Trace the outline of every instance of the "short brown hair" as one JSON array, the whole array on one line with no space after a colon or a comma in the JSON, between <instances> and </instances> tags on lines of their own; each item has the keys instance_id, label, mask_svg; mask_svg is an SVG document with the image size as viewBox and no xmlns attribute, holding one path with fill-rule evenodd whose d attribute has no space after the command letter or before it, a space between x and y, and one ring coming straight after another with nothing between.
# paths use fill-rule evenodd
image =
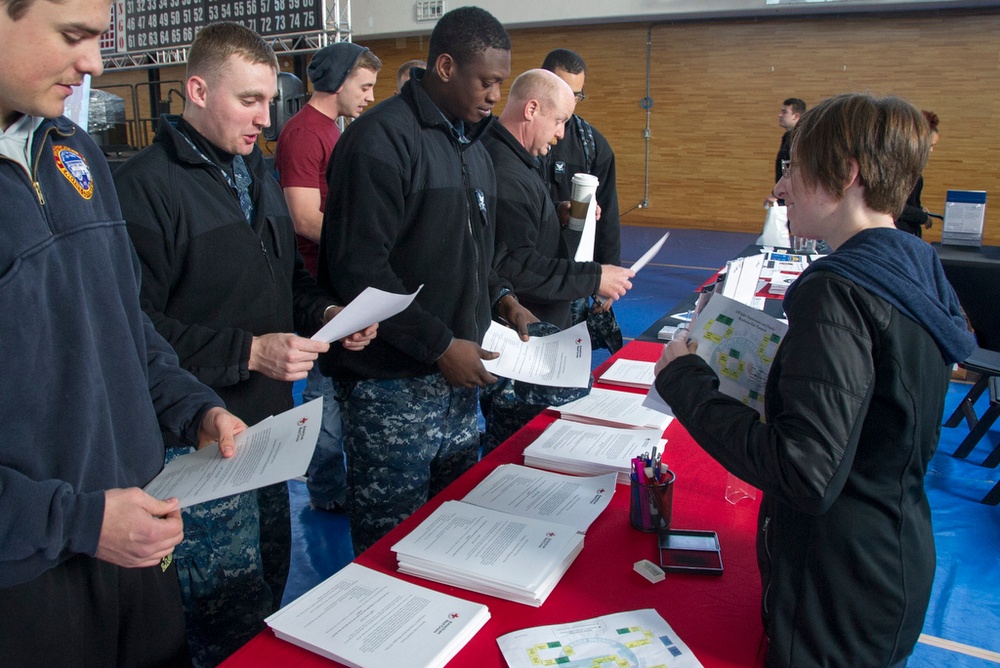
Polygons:
<instances>
[{"instance_id":1,"label":"short brown hair","mask_svg":"<svg viewBox=\"0 0 1000 668\"><path fill-rule=\"evenodd\" d=\"M223 21L208 24L198 32L190 49L188 58L186 79L194 75L204 76L218 73L230 56L237 55L254 64L268 64L276 73L280 70L277 58L272 48L262 37L252 30L236 22Z\"/></svg>"},{"instance_id":2,"label":"short brown hair","mask_svg":"<svg viewBox=\"0 0 1000 668\"><path fill-rule=\"evenodd\" d=\"M859 164L859 179L865 188L864 203L873 210L898 217L912 188L923 169L930 151L930 130L921 112L903 99L892 96L879 98L866 94L843 94L826 99L803 114L793 131L792 161L800 177L810 188L818 185L837 198L841 197L850 174L850 159Z\"/></svg>"}]
</instances>

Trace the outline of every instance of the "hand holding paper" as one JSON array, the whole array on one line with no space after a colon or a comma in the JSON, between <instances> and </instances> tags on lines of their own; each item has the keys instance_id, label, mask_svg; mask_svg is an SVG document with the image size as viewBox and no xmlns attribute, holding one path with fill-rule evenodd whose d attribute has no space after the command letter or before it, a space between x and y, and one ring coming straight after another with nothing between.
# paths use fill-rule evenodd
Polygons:
<instances>
[{"instance_id":1,"label":"hand holding paper","mask_svg":"<svg viewBox=\"0 0 1000 668\"><path fill-rule=\"evenodd\" d=\"M333 342L366 330L372 325L400 313L410 305L423 286L419 287L415 292L409 295L402 295L386 292L373 287L368 287L349 304L342 309L315 334L311 338L318 341Z\"/></svg>"}]
</instances>

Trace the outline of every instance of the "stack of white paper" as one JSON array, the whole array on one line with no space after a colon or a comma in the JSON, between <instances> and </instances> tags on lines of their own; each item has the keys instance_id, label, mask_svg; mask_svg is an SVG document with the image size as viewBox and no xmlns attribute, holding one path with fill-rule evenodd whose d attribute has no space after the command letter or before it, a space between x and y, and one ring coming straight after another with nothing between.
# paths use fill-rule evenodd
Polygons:
<instances>
[{"instance_id":1,"label":"stack of white paper","mask_svg":"<svg viewBox=\"0 0 1000 668\"><path fill-rule=\"evenodd\" d=\"M663 450L662 429L619 429L605 426L584 424L565 420L556 420L532 443L524 451L525 465L579 475L588 475L616 473L618 484L628 484L632 458L651 451L656 447Z\"/></svg>"},{"instance_id":2,"label":"stack of white paper","mask_svg":"<svg viewBox=\"0 0 1000 668\"><path fill-rule=\"evenodd\" d=\"M391 549L396 552L400 571L536 607L544 602L583 547L583 533L609 504L615 489L614 474L585 478L568 476L509 464L496 468L461 501L446 502L412 532Z\"/></svg>"},{"instance_id":3,"label":"stack of white paper","mask_svg":"<svg viewBox=\"0 0 1000 668\"><path fill-rule=\"evenodd\" d=\"M325 581L266 619L277 637L343 664L357 668L382 668L386 666L444 667L491 617L487 607L424 588L352 563Z\"/></svg>"},{"instance_id":4,"label":"stack of white paper","mask_svg":"<svg viewBox=\"0 0 1000 668\"><path fill-rule=\"evenodd\" d=\"M594 388L588 395L578 400L559 406L553 406L548 409L558 412L561 418L572 421L624 428L643 429L656 429L662 432L673 418L642 406L644 397L637 394Z\"/></svg>"},{"instance_id":5,"label":"stack of white paper","mask_svg":"<svg viewBox=\"0 0 1000 668\"><path fill-rule=\"evenodd\" d=\"M520 517L458 501L444 503L414 530L391 549L396 552L400 571L443 583L537 607L544 602L583 547L583 536L571 526L550 521Z\"/></svg>"},{"instance_id":6,"label":"stack of white paper","mask_svg":"<svg viewBox=\"0 0 1000 668\"><path fill-rule=\"evenodd\" d=\"M584 533L609 504L615 490L615 475L611 473L589 477L570 476L530 468L515 464L506 464L498 467L461 500L462 502L519 516L553 521L572 526L578 533Z\"/></svg>"},{"instance_id":7,"label":"stack of white paper","mask_svg":"<svg viewBox=\"0 0 1000 668\"><path fill-rule=\"evenodd\" d=\"M647 389L655 382L654 362L623 359L618 359L598 378L599 382L643 389Z\"/></svg>"}]
</instances>

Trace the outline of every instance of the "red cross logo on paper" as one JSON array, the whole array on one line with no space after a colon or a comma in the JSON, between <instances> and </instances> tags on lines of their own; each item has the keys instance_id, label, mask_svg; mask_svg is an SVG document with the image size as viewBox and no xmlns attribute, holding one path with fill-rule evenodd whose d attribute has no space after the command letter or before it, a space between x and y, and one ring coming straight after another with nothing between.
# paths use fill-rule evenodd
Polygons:
<instances>
[{"instance_id":1,"label":"red cross logo on paper","mask_svg":"<svg viewBox=\"0 0 1000 668\"><path fill-rule=\"evenodd\" d=\"M602 488L598 490L598 494L602 494L606 491L604 490L606 489Z\"/></svg>"},{"instance_id":2,"label":"red cross logo on paper","mask_svg":"<svg viewBox=\"0 0 1000 668\"><path fill-rule=\"evenodd\" d=\"M576 344L579 345L582 343L582 338L577 338L576 340Z\"/></svg>"},{"instance_id":3,"label":"red cross logo on paper","mask_svg":"<svg viewBox=\"0 0 1000 668\"><path fill-rule=\"evenodd\" d=\"M300 426L304 425L307 423L308 419L309 418L303 417L296 423Z\"/></svg>"},{"instance_id":4,"label":"red cross logo on paper","mask_svg":"<svg viewBox=\"0 0 1000 668\"><path fill-rule=\"evenodd\" d=\"M549 532L545 535L550 538L555 537L555 532Z\"/></svg>"},{"instance_id":5,"label":"red cross logo on paper","mask_svg":"<svg viewBox=\"0 0 1000 668\"><path fill-rule=\"evenodd\" d=\"M53 145L53 152L56 165L62 174L74 187L81 196L87 200L91 199L94 189L94 185L89 167L83 157L77 151L62 145Z\"/></svg>"},{"instance_id":6,"label":"red cross logo on paper","mask_svg":"<svg viewBox=\"0 0 1000 668\"><path fill-rule=\"evenodd\" d=\"M449 616L450 619L457 619L459 618L459 614L457 613L450 613Z\"/></svg>"}]
</instances>

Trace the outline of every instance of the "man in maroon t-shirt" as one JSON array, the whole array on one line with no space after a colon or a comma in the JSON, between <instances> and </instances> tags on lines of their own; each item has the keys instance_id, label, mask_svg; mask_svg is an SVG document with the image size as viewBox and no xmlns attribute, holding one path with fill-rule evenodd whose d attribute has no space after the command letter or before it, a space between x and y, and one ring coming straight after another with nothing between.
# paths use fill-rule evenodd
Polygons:
<instances>
[{"instance_id":1,"label":"man in maroon t-shirt","mask_svg":"<svg viewBox=\"0 0 1000 668\"><path fill-rule=\"evenodd\" d=\"M315 277L317 273L318 248L328 188L326 174L328 162L341 131L336 122L338 117L356 118L374 98L373 89L382 63L369 49L349 42L338 42L319 50L312 59L307 71L314 90L308 103L288 121L280 133L275 153L275 165L297 236L297 245L308 271ZM322 376L316 364L309 374L303 396L304 401L324 396L323 429L307 474L311 502L314 507L326 510L341 510L346 502L345 467L339 406L334 397L331 379Z\"/></svg>"}]
</instances>

